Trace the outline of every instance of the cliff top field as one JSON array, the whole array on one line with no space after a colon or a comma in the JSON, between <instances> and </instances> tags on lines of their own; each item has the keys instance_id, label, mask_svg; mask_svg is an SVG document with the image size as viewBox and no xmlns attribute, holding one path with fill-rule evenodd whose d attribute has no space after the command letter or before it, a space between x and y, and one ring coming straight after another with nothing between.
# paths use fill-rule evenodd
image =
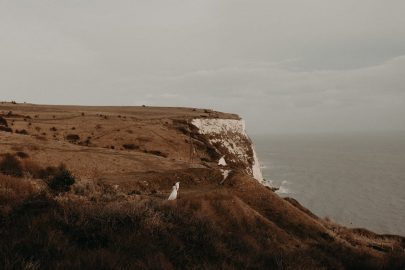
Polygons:
<instances>
[{"instance_id":1,"label":"cliff top field","mask_svg":"<svg viewBox=\"0 0 405 270\"><path fill-rule=\"evenodd\" d=\"M0 105L0 268L5 269L405 269L405 239L399 236L375 234L365 229L350 229L318 217L292 199L280 197L262 183L256 169L258 165L250 140L244 132L240 116L201 109L185 108L57 106L4 103ZM167 201L172 185L179 180L180 188L177 200ZM227 166L217 166L221 157L225 157Z\"/></svg>"},{"instance_id":2,"label":"cliff top field","mask_svg":"<svg viewBox=\"0 0 405 270\"><path fill-rule=\"evenodd\" d=\"M33 161L55 166L62 162L77 176L84 179L102 178L107 181L116 183L134 178L131 174L148 173L160 173L173 170L195 168L204 168L200 160L212 161L207 153L197 150L206 146L200 144L193 146L193 152L198 151L190 157L190 136L187 132L188 124L193 118L216 118L239 119L236 115L220 113L209 110L177 108L131 107L97 107L75 106L45 106L26 104L0 104L0 115L7 120L9 128L13 129L14 133L2 132L1 144L2 152L23 151L28 153Z\"/></svg>"}]
</instances>

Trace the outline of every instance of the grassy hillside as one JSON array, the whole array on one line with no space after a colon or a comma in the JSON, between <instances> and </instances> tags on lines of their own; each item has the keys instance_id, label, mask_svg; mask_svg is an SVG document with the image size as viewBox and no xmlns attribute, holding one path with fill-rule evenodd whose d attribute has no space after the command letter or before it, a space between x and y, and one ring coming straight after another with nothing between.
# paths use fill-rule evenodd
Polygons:
<instances>
[{"instance_id":1,"label":"grassy hillside","mask_svg":"<svg viewBox=\"0 0 405 270\"><path fill-rule=\"evenodd\" d=\"M398 236L378 235L363 229L349 229L327 220L318 218L293 199L283 199L248 175L234 171L222 185L222 175L208 145L191 137L187 122L194 117L213 117L238 119L237 116L204 110L180 108L41 106L37 105L0 103L0 185L0 264L2 269L405 269L405 239ZM179 198L175 201L167 201L172 184L180 180ZM190 140L195 140L196 151L190 155Z\"/></svg>"}]
</instances>

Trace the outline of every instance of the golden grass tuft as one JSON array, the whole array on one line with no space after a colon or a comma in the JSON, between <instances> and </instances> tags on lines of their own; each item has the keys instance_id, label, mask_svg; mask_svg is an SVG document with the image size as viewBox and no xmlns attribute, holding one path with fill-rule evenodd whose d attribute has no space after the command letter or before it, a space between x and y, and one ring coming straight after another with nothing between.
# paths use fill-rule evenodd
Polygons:
<instances>
[{"instance_id":1,"label":"golden grass tuft","mask_svg":"<svg viewBox=\"0 0 405 270\"><path fill-rule=\"evenodd\" d=\"M9 211L15 206L34 195L37 192L31 180L18 178L12 176L4 175L0 174L0 209L3 211Z\"/></svg>"}]
</instances>

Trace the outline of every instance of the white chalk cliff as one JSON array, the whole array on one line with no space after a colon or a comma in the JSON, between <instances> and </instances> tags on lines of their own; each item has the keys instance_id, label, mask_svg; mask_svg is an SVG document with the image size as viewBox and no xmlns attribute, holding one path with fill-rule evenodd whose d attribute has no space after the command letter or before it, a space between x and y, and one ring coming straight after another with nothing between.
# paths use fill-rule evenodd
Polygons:
<instances>
[{"instance_id":1,"label":"white chalk cliff","mask_svg":"<svg viewBox=\"0 0 405 270\"><path fill-rule=\"evenodd\" d=\"M242 169L261 183L263 179L258 158L251 140L247 134L245 128L245 122L241 119L223 119L197 118L192 120L191 124L197 128L199 133L207 137L210 144L223 156L230 168Z\"/></svg>"}]
</instances>

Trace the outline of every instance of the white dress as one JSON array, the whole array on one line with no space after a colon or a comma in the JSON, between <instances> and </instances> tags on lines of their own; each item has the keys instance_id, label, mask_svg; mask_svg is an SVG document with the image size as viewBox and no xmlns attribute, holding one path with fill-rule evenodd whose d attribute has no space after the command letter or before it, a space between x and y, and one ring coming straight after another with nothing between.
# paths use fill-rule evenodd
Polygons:
<instances>
[{"instance_id":1,"label":"white dress","mask_svg":"<svg viewBox=\"0 0 405 270\"><path fill-rule=\"evenodd\" d=\"M177 197L177 190L178 190L176 185L175 184L172 188L172 191L168 199L169 200L175 200Z\"/></svg>"}]
</instances>

